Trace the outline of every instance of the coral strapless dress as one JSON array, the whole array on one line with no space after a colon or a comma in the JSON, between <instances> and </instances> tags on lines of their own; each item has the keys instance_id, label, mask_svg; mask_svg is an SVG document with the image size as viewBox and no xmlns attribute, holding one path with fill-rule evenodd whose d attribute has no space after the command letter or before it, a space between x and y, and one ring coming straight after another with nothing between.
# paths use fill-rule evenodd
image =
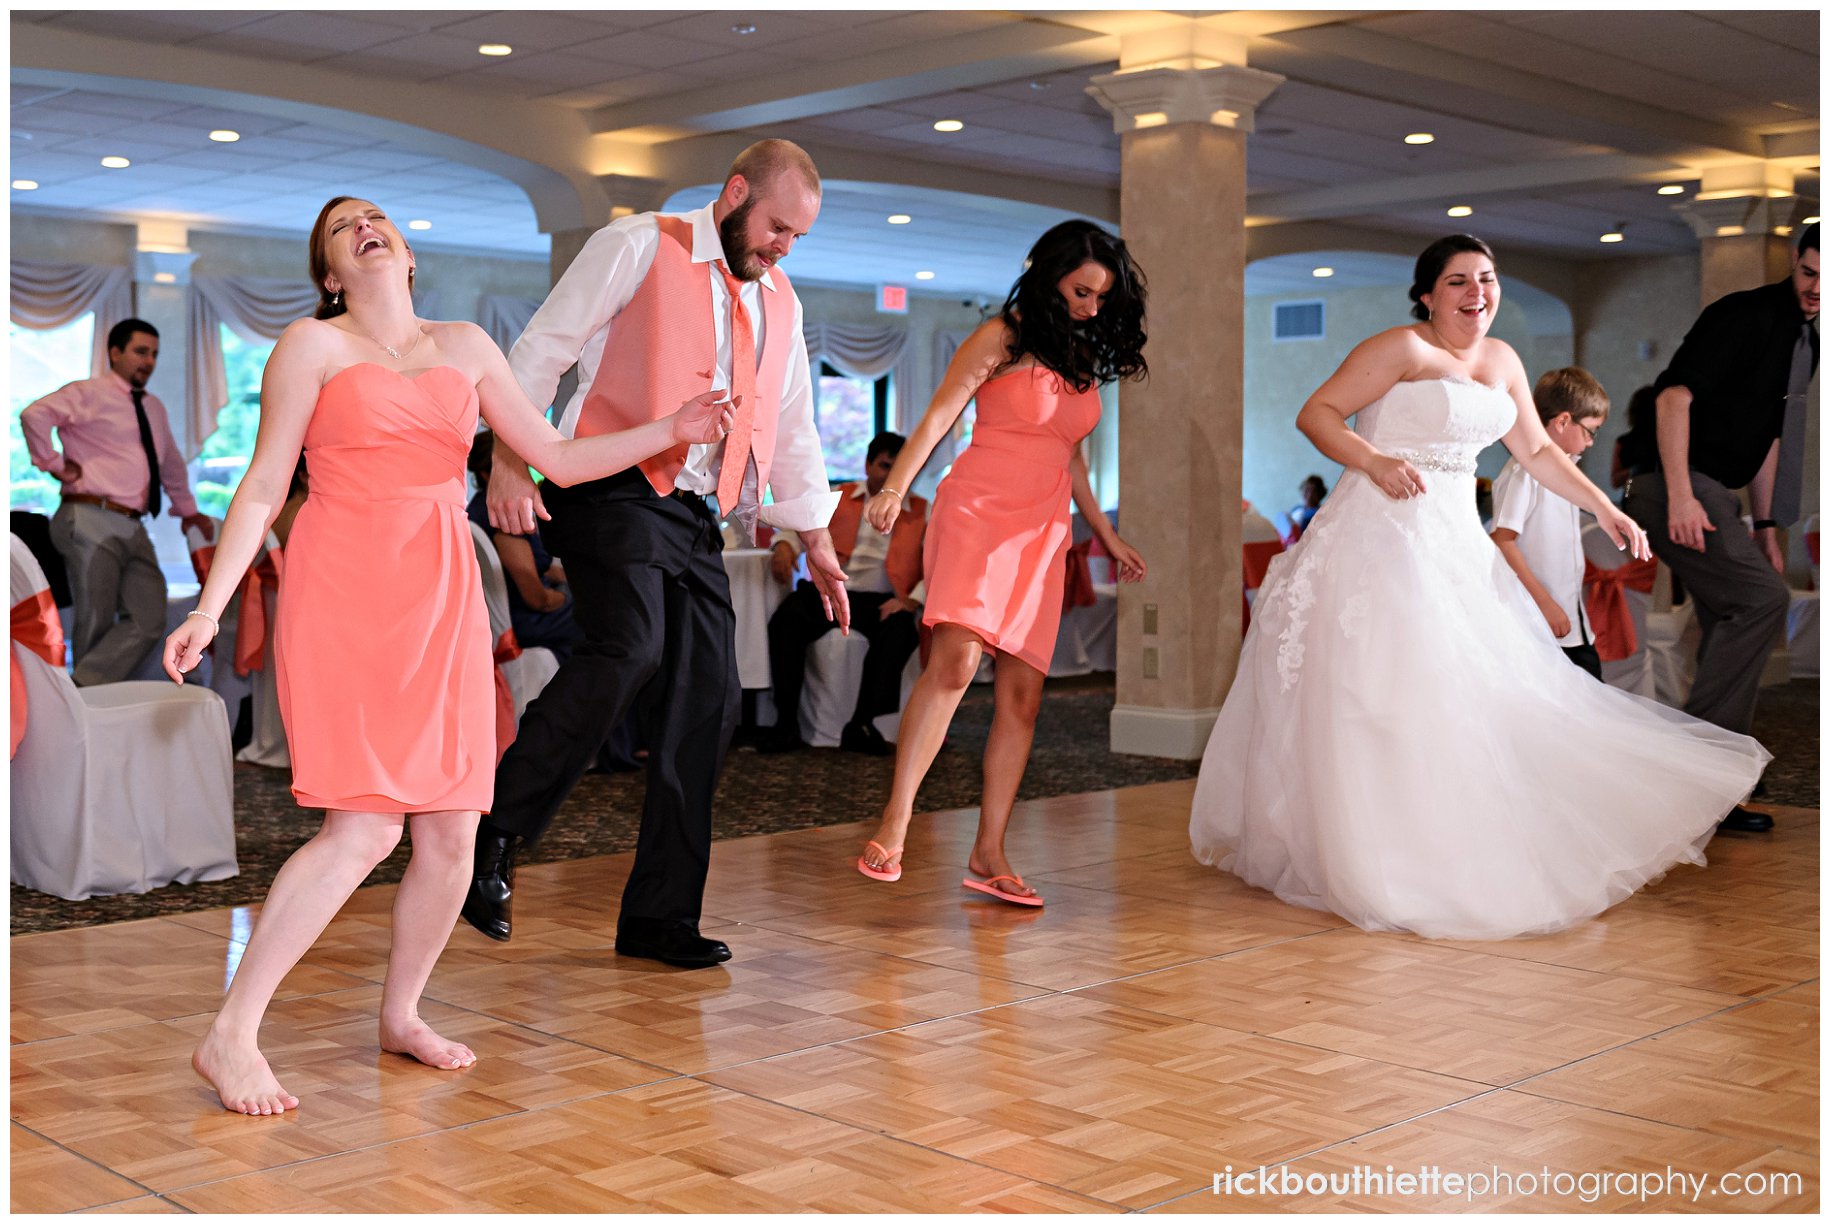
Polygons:
<instances>
[{"instance_id":1,"label":"coral strapless dress","mask_svg":"<svg viewBox=\"0 0 1830 1224\"><path fill-rule=\"evenodd\" d=\"M492 802L495 755L493 662L481 582L465 508L465 462L479 416L475 388L458 369L438 366L410 377L370 362L339 370L324 386L304 439L311 489L288 540L275 637L277 691L291 752L294 795L304 807L393 812L488 809Z\"/></svg>"},{"instance_id":2,"label":"coral strapless dress","mask_svg":"<svg viewBox=\"0 0 1830 1224\"><path fill-rule=\"evenodd\" d=\"M924 541L924 572L929 576L923 624L954 623L972 630L999 652L1011 654L1046 674L1052 657L1062 611L1066 551L1070 543L1071 480L1068 467L1075 448L1098 424L1102 407L1096 391L1075 392L1048 368L1036 366L1012 370L984 382L976 396L976 417L971 441L937 491Z\"/></svg>"}]
</instances>

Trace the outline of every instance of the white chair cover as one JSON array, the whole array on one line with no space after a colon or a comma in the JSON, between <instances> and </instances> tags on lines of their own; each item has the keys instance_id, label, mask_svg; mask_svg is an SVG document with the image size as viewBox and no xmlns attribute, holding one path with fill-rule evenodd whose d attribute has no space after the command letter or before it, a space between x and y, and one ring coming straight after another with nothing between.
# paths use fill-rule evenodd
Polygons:
<instances>
[{"instance_id":1,"label":"white chair cover","mask_svg":"<svg viewBox=\"0 0 1830 1224\"><path fill-rule=\"evenodd\" d=\"M806 672L798 719L801 738L815 747L837 747L842 733L856 707L870 643L860 632L847 636L832 630L812 643L806 651Z\"/></svg>"},{"instance_id":2,"label":"white chair cover","mask_svg":"<svg viewBox=\"0 0 1830 1224\"><path fill-rule=\"evenodd\" d=\"M1116 629L1118 589L1116 584L1095 581L1096 604L1068 608L1063 615L1048 673L1049 677L1069 677L1116 670Z\"/></svg>"},{"instance_id":3,"label":"white chair cover","mask_svg":"<svg viewBox=\"0 0 1830 1224\"><path fill-rule=\"evenodd\" d=\"M267 613L267 635L262 647L260 667L245 678L251 689L251 741L236 754L236 760L271 768L290 769L290 755L278 702L274 649L277 632L277 597ZM280 546L277 536L269 529L262 550L251 564L258 564L268 550L278 550ZM231 652L223 660L223 668L233 673Z\"/></svg>"},{"instance_id":4,"label":"white chair cover","mask_svg":"<svg viewBox=\"0 0 1830 1224\"><path fill-rule=\"evenodd\" d=\"M481 574L485 602L489 616L492 647L512 625L508 599L507 580L489 533L474 522L470 525ZM525 647L518 656L499 665L508 684L514 707L514 717L517 723L529 702L542 691L559 668L557 656L549 649L542 647Z\"/></svg>"},{"instance_id":5,"label":"white chair cover","mask_svg":"<svg viewBox=\"0 0 1830 1224\"><path fill-rule=\"evenodd\" d=\"M1818 628L1819 596L1817 591L1795 591L1791 591L1792 601L1788 610L1787 631L1787 647L1791 657L1791 678L1817 678L1819 674L1819 633Z\"/></svg>"},{"instance_id":6,"label":"white chair cover","mask_svg":"<svg viewBox=\"0 0 1830 1224\"><path fill-rule=\"evenodd\" d=\"M78 689L67 673L14 643L30 705L27 729L11 767L11 881L68 900L123 893L141 893L173 882L194 883L237 875L228 723L221 699L206 687L165 682L126 682ZM14 605L47 585L42 571L22 541L13 535L11 588Z\"/></svg>"}]
</instances>

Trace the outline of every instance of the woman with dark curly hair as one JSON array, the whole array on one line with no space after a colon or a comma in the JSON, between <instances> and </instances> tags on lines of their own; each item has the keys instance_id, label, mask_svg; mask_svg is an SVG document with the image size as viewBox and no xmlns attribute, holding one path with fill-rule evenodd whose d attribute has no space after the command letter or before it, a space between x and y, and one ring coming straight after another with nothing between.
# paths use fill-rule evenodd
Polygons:
<instances>
[{"instance_id":1,"label":"woman with dark curly hair","mask_svg":"<svg viewBox=\"0 0 1830 1224\"><path fill-rule=\"evenodd\" d=\"M866 513L879 532L891 530L909 484L970 401L977 403L973 438L937 491L923 549L928 596L921 622L933 632L930 655L902 718L892 791L880 826L856 866L874 880L900 879L903 843L918 789L985 651L996 654L995 714L985 753L980 823L964 886L1012 903L1039 907L1043 900L1012 872L1004 851L1005 831L1026 764L1062 609L1071 497L1128 582L1145 576L1143 557L1119 538L1093 495L1080 444L1100 420L1099 383L1143 376L1145 283L1123 242L1090 222L1069 220L1040 237L999 314L976 329L954 357L934 398Z\"/></svg>"}]
</instances>

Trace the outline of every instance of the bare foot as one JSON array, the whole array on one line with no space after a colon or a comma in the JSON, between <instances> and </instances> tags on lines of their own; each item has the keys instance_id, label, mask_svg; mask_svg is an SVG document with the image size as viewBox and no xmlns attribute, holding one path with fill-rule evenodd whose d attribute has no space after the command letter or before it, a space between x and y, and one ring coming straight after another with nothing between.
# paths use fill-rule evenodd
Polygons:
<instances>
[{"instance_id":1,"label":"bare foot","mask_svg":"<svg viewBox=\"0 0 1830 1224\"><path fill-rule=\"evenodd\" d=\"M1011 868L1007 858L1000 852L989 854L975 848L968 860L968 869L974 874L988 881L998 877L991 887L999 891L1015 896L1032 897L1037 895L1035 889L1017 883L1014 878L1016 874Z\"/></svg>"},{"instance_id":2,"label":"bare foot","mask_svg":"<svg viewBox=\"0 0 1830 1224\"><path fill-rule=\"evenodd\" d=\"M266 1060L252 1043L239 1043L224 1039L212 1027L192 1057L192 1066L217 1092L221 1103L226 1110L247 1115L265 1115L278 1114L298 1107L299 1099L285 1091L274 1076Z\"/></svg>"},{"instance_id":3,"label":"bare foot","mask_svg":"<svg viewBox=\"0 0 1830 1224\"><path fill-rule=\"evenodd\" d=\"M428 1066L438 1069L459 1069L474 1064L476 1056L466 1045L440 1037L416 1016L404 1022L382 1022L380 1029L380 1047L387 1052L407 1055Z\"/></svg>"},{"instance_id":4,"label":"bare foot","mask_svg":"<svg viewBox=\"0 0 1830 1224\"><path fill-rule=\"evenodd\" d=\"M910 820L905 818L899 820L886 814L881 821L878 829L871 839L876 845L867 845L862 854L862 861L874 870L888 871L901 862L903 843Z\"/></svg>"}]
</instances>

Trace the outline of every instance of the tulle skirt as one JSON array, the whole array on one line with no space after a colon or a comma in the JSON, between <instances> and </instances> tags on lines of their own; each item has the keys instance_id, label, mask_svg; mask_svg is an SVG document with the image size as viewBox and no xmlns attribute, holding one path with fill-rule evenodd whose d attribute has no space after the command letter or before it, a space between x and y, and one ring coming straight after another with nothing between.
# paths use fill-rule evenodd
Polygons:
<instances>
[{"instance_id":1,"label":"tulle skirt","mask_svg":"<svg viewBox=\"0 0 1830 1224\"><path fill-rule=\"evenodd\" d=\"M1257 598L1237 675L1204 755L1189 828L1195 857L1299 905L1330 911L1365 929L1407 931L1438 938L1493 939L1555 931L1607 909L1678 863L1699 864L1717 823L1755 784L1771 755L1755 741L1596 681L1562 655L1544 620L1477 520L1471 477L1433 473L1426 496L1391 501L1359 473L1348 473L1295 547L1275 560Z\"/></svg>"}]
</instances>

